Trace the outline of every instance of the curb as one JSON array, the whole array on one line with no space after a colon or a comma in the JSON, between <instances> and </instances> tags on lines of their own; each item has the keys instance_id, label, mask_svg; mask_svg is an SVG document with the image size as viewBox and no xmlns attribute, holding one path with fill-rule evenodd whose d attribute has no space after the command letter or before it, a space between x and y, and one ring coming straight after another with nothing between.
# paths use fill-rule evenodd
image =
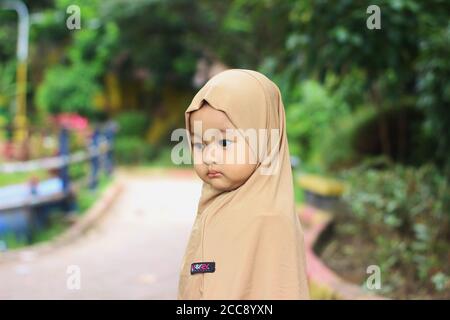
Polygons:
<instances>
[{"instance_id":1,"label":"curb","mask_svg":"<svg viewBox=\"0 0 450 320\"><path fill-rule=\"evenodd\" d=\"M333 271L325 265L323 261L319 258L313 249L323 233L329 226L333 220L331 214L307 205L298 206L298 214L304 230L304 235L308 277L310 284L310 291L321 297L316 297L315 299L361 300L388 300L388 298L367 292L357 285L344 280Z\"/></svg>"},{"instance_id":2,"label":"curb","mask_svg":"<svg viewBox=\"0 0 450 320\"><path fill-rule=\"evenodd\" d=\"M92 226L103 218L112 204L123 189L123 183L120 179L114 178L114 179L94 205L85 212L80 219L61 234L54 239L50 241L29 246L0 253L0 264L5 263L19 261L29 261L34 259L38 255L44 255L77 239Z\"/></svg>"}]
</instances>

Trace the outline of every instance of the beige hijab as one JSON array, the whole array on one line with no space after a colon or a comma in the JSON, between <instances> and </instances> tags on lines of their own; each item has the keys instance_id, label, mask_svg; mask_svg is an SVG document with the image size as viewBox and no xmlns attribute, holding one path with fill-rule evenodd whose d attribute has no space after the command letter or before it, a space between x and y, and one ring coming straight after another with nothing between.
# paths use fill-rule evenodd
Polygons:
<instances>
[{"instance_id":1,"label":"beige hijab","mask_svg":"<svg viewBox=\"0 0 450 320\"><path fill-rule=\"evenodd\" d=\"M216 190L204 182L196 216L181 268L179 283L178 299L309 299L309 294L306 273L303 232L295 210L292 175L285 124L285 112L279 88L263 74L251 70L231 69L220 73L209 80L195 96L185 113L186 127L189 133L189 117L191 112L200 108L205 100L217 110L225 112L236 128L279 129L280 133L276 146L279 152L279 167L274 175L261 174L263 160L272 154L271 143L267 146L269 151L259 157L258 167L245 183L235 190L225 192ZM191 274L191 264L199 262L215 262L215 272Z\"/></svg>"}]
</instances>

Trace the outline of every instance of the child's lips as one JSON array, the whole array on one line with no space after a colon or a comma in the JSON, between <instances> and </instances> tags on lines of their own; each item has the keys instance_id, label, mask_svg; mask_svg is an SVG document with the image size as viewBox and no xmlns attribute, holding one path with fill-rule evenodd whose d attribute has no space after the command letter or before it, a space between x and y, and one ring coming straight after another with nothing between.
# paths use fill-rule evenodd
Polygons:
<instances>
[{"instance_id":1,"label":"child's lips","mask_svg":"<svg viewBox=\"0 0 450 320\"><path fill-rule=\"evenodd\" d=\"M207 174L209 178L216 178L222 176L222 174L221 173L217 171L212 170L207 172L209 173Z\"/></svg>"}]
</instances>

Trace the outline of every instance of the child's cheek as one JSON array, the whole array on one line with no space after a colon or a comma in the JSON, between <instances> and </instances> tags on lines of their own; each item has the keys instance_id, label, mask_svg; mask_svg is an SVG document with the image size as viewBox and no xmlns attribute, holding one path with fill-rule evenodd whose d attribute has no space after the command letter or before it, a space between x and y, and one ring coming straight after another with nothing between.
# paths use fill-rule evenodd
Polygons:
<instances>
[{"instance_id":1,"label":"child's cheek","mask_svg":"<svg viewBox=\"0 0 450 320\"><path fill-rule=\"evenodd\" d=\"M204 178L207 176L207 169L205 165L200 163L198 164L194 164L194 169L199 177L203 179Z\"/></svg>"}]
</instances>

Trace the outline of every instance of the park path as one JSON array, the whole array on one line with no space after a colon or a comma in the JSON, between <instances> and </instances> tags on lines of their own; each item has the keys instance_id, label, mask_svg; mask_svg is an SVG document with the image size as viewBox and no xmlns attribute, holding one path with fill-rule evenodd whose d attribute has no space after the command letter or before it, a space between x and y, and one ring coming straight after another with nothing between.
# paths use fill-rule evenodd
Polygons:
<instances>
[{"instance_id":1,"label":"park path","mask_svg":"<svg viewBox=\"0 0 450 320\"><path fill-rule=\"evenodd\" d=\"M123 181L124 188L103 218L85 234L68 244L40 256L29 252L20 261L0 263L0 299L176 299L179 268L193 222L197 204L201 190L201 180L193 175L190 170L172 170L165 173L143 170L136 171L119 171L117 178ZM81 278L79 290L68 289L67 282L72 273L67 273L68 267L73 265L79 267Z\"/></svg>"}]
</instances>

